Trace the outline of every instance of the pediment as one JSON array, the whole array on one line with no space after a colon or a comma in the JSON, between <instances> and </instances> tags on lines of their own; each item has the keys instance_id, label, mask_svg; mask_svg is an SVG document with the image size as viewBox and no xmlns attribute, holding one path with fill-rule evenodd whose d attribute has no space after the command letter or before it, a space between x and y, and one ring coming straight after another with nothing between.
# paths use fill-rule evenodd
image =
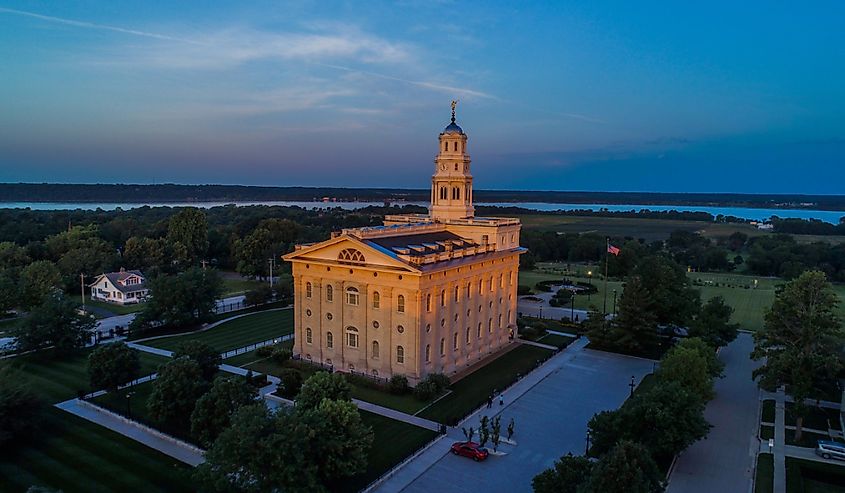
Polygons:
<instances>
[{"instance_id":1,"label":"pediment","mask_svg":"<svg viewBox=\"0 0 845 493\"><path fill-rule=\"evenodd\" d=\"M344 235L306 247L283 256L284 261L310 261L354 266L359 265L384 268L397 269L413 272L419 272L419 270L398 258L395 253L367 242L361 241L354 237Z\"/></svg>"}]
</instances>

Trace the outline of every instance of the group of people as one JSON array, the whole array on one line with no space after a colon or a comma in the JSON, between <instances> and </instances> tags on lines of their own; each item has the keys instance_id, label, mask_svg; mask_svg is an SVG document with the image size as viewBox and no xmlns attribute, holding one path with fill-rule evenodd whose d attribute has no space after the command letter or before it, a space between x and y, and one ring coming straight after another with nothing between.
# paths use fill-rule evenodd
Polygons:
<instances>
[{"instance_id":1,"label":"group of people","mask_svg":"<svg viewBox=\"0 0 845 493\"><path fill-rule=\"evenodd\" d=\"M493 404L495 391L488 396L487 404L487 408L490 409L491 408ZM498 397L499 397L499 405L503 407L504 401L504 394L500 393Z\"/></svg>"}]
</instances>

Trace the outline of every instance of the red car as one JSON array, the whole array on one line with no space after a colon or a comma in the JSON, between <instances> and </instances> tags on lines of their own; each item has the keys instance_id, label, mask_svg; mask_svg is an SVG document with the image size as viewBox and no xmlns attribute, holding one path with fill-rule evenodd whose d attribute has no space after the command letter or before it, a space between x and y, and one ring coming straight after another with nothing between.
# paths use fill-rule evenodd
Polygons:
<instances>
[{"instance_id":1,"label":"red car","mask_svg":"<svg viewBox=\"0 0 845 493\"><path fill-rule=\"evenodd\" d=\"M459 455L471 458L476 461L480 461L484 460L488 457L489 453L486 448L482 447L477 443L473 442L456 442L451 447L451 452L455 455Z\"/></svg>"}]
</instances>

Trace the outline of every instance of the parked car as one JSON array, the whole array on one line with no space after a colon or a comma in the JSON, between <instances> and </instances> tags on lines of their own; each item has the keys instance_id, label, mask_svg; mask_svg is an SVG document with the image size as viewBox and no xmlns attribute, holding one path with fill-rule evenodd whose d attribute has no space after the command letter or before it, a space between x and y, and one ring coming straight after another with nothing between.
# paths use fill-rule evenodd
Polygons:
<instances>
[{"instance_id":1,"label":"parked car","mask_svg":"<svg viewBox=\"0 0 845 493\"><path fill-rule=\"evenodd\" d=\"M827 440L818 440L815 453L825 459L832 459L830 458L845 460L845 443L836 442Z\"/></svg>"},{"instance_id":2,"label":"parked car","mask_svg":"<svg viewBox=\"0 0 845 493\"><path fill-rule=\"evenodd\" d=\"M476 461L481 461L486 459L490 455L486 448L482 447L477 443L473 442L456 442L451 447L451 452L455 455L465 456L471 458Z\"/></svg>"}]
</instances>

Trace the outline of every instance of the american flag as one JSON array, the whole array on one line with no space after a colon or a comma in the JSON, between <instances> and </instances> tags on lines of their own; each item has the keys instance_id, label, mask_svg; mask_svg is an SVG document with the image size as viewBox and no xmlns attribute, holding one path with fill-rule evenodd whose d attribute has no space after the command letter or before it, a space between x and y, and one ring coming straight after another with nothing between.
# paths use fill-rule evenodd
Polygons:
<instances>
[{"instance_id":1,"label":"american flag","mask_svg":"<svg viewBox=\"0 0 845 493\"><path fill-rule=\"evenodd\" d=\"M608 243L607 252L616 256L620 255L621 250L618 248Z\"/></svg>"}]
</instances>

